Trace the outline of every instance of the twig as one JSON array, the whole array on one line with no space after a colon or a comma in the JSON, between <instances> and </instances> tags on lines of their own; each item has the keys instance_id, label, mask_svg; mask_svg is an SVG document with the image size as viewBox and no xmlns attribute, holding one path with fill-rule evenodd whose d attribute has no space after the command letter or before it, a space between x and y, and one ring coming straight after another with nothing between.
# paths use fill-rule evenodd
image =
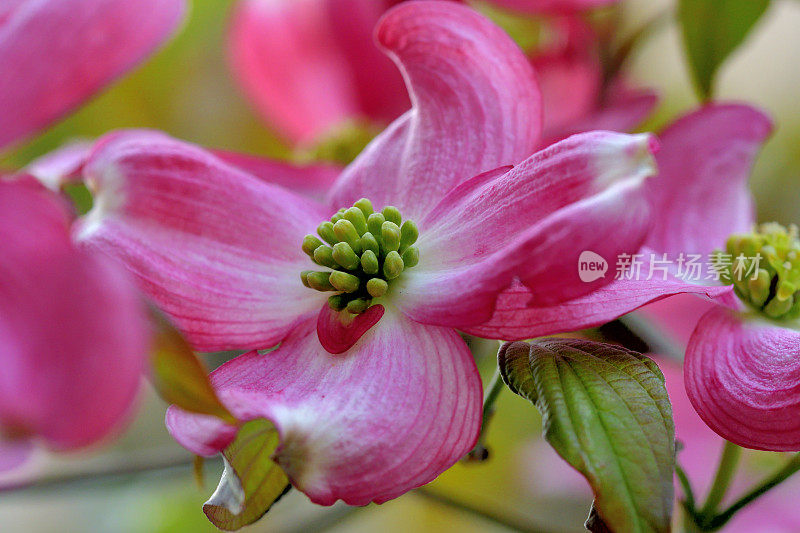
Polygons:
<instances>
[{"instance_id":1,"label":"twig","mask_svg":"<svg viewBox=\"0 0 800 533\"><path fill-rule=\"evenodd\" d=\"M514 517L506 516L496 512L480 508L474 507L464 502L452 498L437 491L433 491L425 487L416 489L413 493L435 502L472 515L476 516L503 526L511 530L526 533L554 533L540 528Z\"/></svg>"}]
</instances>

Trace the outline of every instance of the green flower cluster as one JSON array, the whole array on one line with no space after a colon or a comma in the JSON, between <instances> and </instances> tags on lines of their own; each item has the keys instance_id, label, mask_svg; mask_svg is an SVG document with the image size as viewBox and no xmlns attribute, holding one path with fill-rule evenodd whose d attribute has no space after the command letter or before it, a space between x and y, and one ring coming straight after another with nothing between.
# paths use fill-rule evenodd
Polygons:
<instances>
[{"instance_id":1,"label":"green flower cluster","mask_svg":"<svg viewBox=\"0 0 800 533\"><path fill-rule=\"evenodd\" d=\"M302 248L315 264L332 270L301 272L301 278L304 286L320 291L331 291L338 292L327 300L331 308L338 311L345 309L353 314L363 313L373 304L373 300L386 295L393 280L397 279L405 269L414 267L419 262L419 250L413 246L419 235L417 225L409 220L403 221L398 209L391 206L384 207L381 212L374 212L372 203L363 197L348 209L341 209L328 221L321 223L317 229L318 237L310 234L303 238Z\"/></svg>"},{"instance_id":2,"label":"green flower cluster","mask_svg":"<svg viewBox=\"0 0 800 533\"><path fill-rule=\"evenodd\" d=\"M734 289L739 298L770 318L791 320L800 317L800 243L797 226L792 225L787 228L777 223L767 223L757 226L750 234L735 234L729 237L726 244L726 252L731 259L722 270L721 280L734 285ZM715 255L715 260L720 266L723 253L718 251Z\"/></svg>"}]
</instances>

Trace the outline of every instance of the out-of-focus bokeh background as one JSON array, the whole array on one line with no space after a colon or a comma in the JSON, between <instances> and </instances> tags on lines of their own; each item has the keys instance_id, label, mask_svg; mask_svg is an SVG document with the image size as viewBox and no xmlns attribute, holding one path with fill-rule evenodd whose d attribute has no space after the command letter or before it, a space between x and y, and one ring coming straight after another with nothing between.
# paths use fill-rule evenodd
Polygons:
<instances>
[{"instance_id":1,"label":"out-of-focus bokeh background","mask_svg":"<svg viewBox=\"0 0 800 533\"><path fill-rule=\"evenodd\" d=\"M201 506L216 485L222 465L214 460L206 464L203 487L195 480L191 456L170 439L163 424L165 406L149 388L123 438L111 447L56 459L41 452L32 465L16 475L20 482L33 477L40 481L24 489L0 491L0 531L53 531L178 532L215 531L201 512ZM126 127L157 128L177 137L208 146L287 158L290 149L264 126L237 89L227 66L225 39L231 0L196 0L185 29L154 58L80 110L39 137L0 159L0 167L16 168L69 140L95 137L111 129ZM479 464L458 464L428 489L492 512L537 531L580 531L592 496L580 479L575 479L540 440L540 415L525 401L504 390L488 441L492 452L490 460ZM787 223L800 221L800 107L797 96L800 78L800 1L776 1L747 43L722 69L718 91L721 99L751 102L767 110L776 120L777 130L758 161L751 183L758 200L759 218ZM294 490L249 531L508 531L496 523L413 493L381 506L321 508L310 504L303 495ZM632 57L628 70L637 84L656 88L663 98L647 129L656 129L697 104L686 70L677 27L670 19L645 38ZM621 35L674 7L670 0L625 0ZM487 343L477 350L484 378L492 375L495 343ZM756 480L759 467L775 464L766 454L750 454ZM209 357L209 367L220 361Z\"/></svg>"}]
</instances>

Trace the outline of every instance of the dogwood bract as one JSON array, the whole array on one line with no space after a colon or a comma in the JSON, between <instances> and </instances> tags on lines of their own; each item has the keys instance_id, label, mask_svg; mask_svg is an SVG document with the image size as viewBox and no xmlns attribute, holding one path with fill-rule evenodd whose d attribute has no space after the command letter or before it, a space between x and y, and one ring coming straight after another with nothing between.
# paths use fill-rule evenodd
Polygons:
<instances>
[{"instance_id":1,"label":"dogwood bract","mask_svg":"<svg viewBox=\"0 0 800 533\"><path fill-rule=\"evenodd\" d=\"M0 182L0 239L4 243L0 259L0 340L3 371L0 380L0 470L18 465L27 457L33 444L39 442L56 451L78 448L97 442L118 427L130 410L141 379L148 343L148 335L143 304L128 277L104 255L76 248L70 238L70 218L64 205L36 182L24 181Z\"/></svg>"}]
</instances>

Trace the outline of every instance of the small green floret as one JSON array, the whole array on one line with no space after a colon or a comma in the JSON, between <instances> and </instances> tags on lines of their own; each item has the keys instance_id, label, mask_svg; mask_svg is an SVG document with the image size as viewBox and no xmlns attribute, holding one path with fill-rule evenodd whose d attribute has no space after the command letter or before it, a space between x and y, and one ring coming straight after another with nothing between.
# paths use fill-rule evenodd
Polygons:
<instances>
[{"instance_id":1,"label":"small green floret","mask_svg":"<svg viewBox=\"0 0 800 533\"><path fill-rule=\"evenodd\" d=\"M373 300L388 295L392 281L400 278L404 271L415 266L419 261L419 250L413 245L419 237L419 230L412 220L403 221L399 210L392 206L384 207L381 212L375 212L372 203L363 197L348 209L340 209L331 219L320 224L316 230L320 238L311 234L304 237L301 247L314 263L331 271L302 271L301 276L302 283L312 290L338 292L328 299L329 306L336 311L346 310L353 314L363 313L372 305Z\"/></svg>"},{"instance_id":2,"label":"small green floret","mask_svg":"<svg viewBox=\"0 0 800 533\"><path fill-rule=\"evenodd\" d=\"M788 228L776 223L768 223L757 226L750 234L734 234L728 238L725 252L717 251L713 257L724 283L733 284L737 296L756 310L773 319L790 320L800 318L800 243L797 226L791 224Z\"/></svg>"}]
</instances>

